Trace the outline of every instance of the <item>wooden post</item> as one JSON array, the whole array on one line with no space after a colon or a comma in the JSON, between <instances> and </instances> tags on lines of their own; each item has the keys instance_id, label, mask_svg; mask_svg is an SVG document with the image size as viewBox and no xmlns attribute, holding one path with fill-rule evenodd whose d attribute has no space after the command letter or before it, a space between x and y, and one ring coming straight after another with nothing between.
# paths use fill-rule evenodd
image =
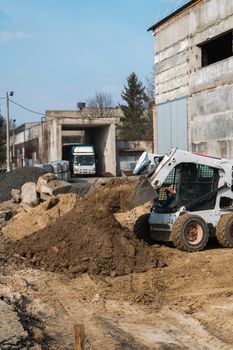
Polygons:
<instances>
[{"instance_id":1,"label":"wooden post","mask_svg":"<svg viewBox=\"0 0 233 350\"><path fill-rule=\"evenodd\" d=\"M74 350L84 350L84 342L85 332L84 325L82 324L76 324L78 325L74 325Z\"/></svg>"}]
</instances>

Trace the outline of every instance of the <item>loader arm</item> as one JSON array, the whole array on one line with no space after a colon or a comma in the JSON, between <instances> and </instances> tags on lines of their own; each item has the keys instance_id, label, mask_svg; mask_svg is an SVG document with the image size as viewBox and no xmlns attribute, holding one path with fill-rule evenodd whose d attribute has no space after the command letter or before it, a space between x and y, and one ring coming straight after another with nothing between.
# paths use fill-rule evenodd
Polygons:
<instances>
[{"instance_id":1,"label":"loader arm","mask_svg":"<svg viewBox=\"0 0 233 350\"><path fill-rule=\"evenodd\" d=\"M188 163L207 166L219 170L219 178L218 187L225 185L228 193L229 197L233 198L233 184L232 180L233 164L233 160L229 159L219 158L207 156L191 152L181 150L173 148L166 154L155 169L153 173L150 177L141 175L134 188L129 195L129 200L131 204L131 208L144 204L148 201L152 202L154 198L158 197L158 190L161 188L170 172L178 165L184 163L188 164Z\"/></svg>"},{"instance_id":2,"label":"loader arm","mask_svg":"<svg viewBox=\"0 0 233 350\"><path fill-rule=\"evenodd\" d=\"M233 161L231 160L220 158L216 158L199 154L181 150L174 148L169 151L165 156L153 174L150 179L150 183L154 189L159 189L165 180L171 170L179 164L184 163L191 163L204 165L221 170L222 171L219 185L221 186L225 184L230 188L232 184L232 173Z\"/></svg>"}]
</instances>

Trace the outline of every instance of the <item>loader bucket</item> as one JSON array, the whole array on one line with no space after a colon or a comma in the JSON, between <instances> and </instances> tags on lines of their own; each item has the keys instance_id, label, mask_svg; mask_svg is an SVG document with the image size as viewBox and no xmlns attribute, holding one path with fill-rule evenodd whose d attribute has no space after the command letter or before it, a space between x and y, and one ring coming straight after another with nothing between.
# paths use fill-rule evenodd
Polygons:
<instances>
[{"instance_id":1,"label":"loader bucket","mask_svg":"<svg viewBox=\"0 0 233 350\"><path fill-rule=\"evenodd\" d=\"M158 195L154 189L147 178L143 175L138 178L138 179L133 189L129 195L129 200L132 208L136 207L150 201L153 202L154 198Z\"/></svg>"}]
</instances>

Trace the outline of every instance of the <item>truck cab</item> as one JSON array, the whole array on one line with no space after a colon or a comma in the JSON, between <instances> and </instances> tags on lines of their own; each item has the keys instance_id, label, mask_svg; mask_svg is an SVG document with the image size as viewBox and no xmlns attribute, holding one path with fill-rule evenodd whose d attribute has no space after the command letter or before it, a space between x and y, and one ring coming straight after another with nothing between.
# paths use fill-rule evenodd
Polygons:
<instances>
[{"instance_id":1,"label":"truck cab","mask_svg":"<svg viewBox=\"0 0 233 350\"><path fill-rule=\"evenodd\" d=\"M72 152L73 154L73 174L76 175L95 175L96 173L96 159L93 145L79 145L74 147Z\"/></svg>"}]
</instances>

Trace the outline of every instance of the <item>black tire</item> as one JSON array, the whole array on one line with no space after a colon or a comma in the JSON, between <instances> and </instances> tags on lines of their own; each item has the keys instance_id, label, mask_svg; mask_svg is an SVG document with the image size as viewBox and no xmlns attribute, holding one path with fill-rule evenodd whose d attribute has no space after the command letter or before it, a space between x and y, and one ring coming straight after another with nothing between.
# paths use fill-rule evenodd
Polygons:
<instances>
[{"instance_id":1,"label":"black tire","mask_svg":"<svg viewBox=\"0 0 233 350\"><path fill-rule=\"evenodd\" d=\"M177 218L173 226L171 233L171 240L175 247L181 250L191 252L200 251L204 249L208 241L209 237L209 232L208 227L205 221L198 215L184 214Z\"/></svg>"},{"instance_id":2,"label":"black tire","mask_svg":"<svg viewBox=\"0 0 233 350\"><path fill-rule=\"evenodd\" d=\"M149 220L150 213L145 213L147 214L144 214L139 217L138 218L135 223L134 226L133 230L135 234L138 239L143 240L148 243L151 243L152 241L151 237L150 236L150 229L148 220Z\"/></svg>"},{"instance_id":3,"label":"black tire","mask_svg":"<svg viewBox=\"0 0 233 350\"><path fill-rule=\"evenodd\" d=\"M216 237L220 245L224 247L233 247L233 213L229 213L221 216L216 227Z\"/></svg>"}]
</instances>

